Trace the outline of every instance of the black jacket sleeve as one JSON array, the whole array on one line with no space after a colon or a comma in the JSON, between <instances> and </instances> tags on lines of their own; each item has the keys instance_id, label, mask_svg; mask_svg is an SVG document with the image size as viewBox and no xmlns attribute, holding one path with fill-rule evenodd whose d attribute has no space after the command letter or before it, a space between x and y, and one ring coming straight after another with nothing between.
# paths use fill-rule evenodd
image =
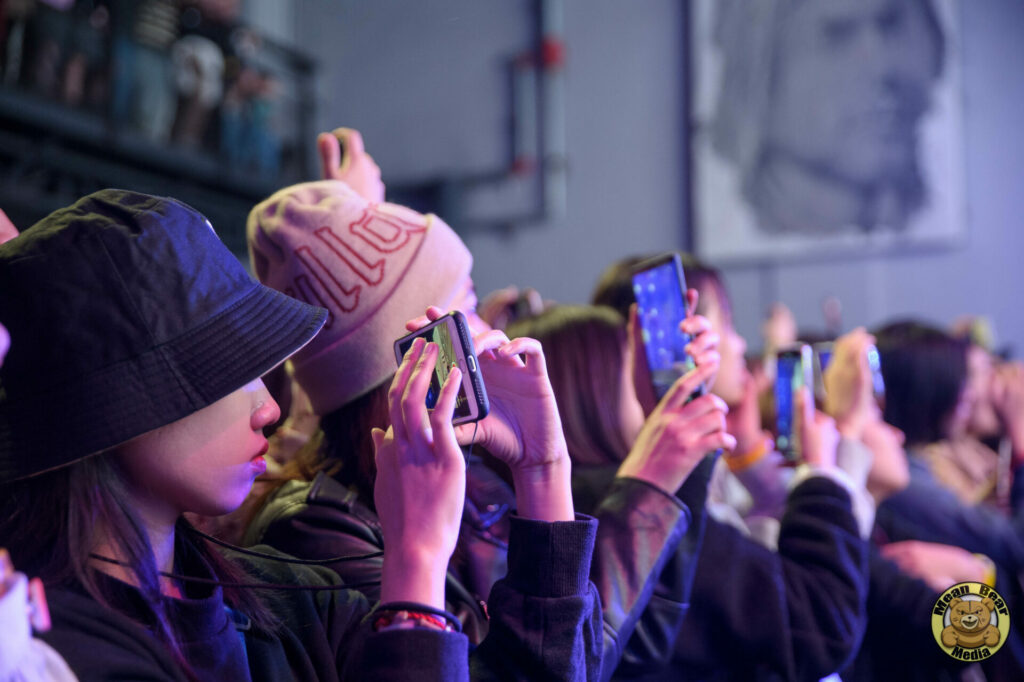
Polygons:
<instances>
[{"instance_id":1,"label":"black jacket sleeve","mask_svg":"<svg viewBox=\"0 0 1024 682\"><path fill-rule=\"evenodd\" d=\"M593 519L552 524L513 518L509 539L508 575L490 590L490 632L469 656L473 679L595 679L600 669L601 602L588 578L597 523ZM278 548L303 558L321 559L379 552L384 544L375 515L352 498L350 492L331 479L319 477L313 483L282 490L257 516L246 539L278 544ZM356 560L331 563L347 585L355 582L371 600L379 595L381 557L363 557ZM476 608L468 591L450 571L446 582L446 598L457 614ZM375 660L380 665L400 665L403 659L390 654Z\"/></svg>"},{"instance_id":2,"label":"black jacket sleeve","mask_svg":"<svg viewBox=\"0 0 1024 682\"><path fill-rule=\"evenodd\" d=\"M671 593L667 616L655 619L649 608L649 602L668 561L674 558L680 541L689 526L689 512L678 500L645 482L635 479L617 478L595 513L600 522L591 576L601 596L604 615L604 679L608 679L628 649L628 659L639 665L665 656L670 651L675 632L665 633L664 623L674 624L685 611L686 589ZM641 620L645 625L638 634L633 631Z\"/></svg>"},{"instance_id":3,"label":"black jacket sleeve","mask_svg":"<svg viewBox=\"0 0 1024 682\"><path fill-rule=\"evenodd\" d=\"M686 678L756 679L764 677L799 680L820 679L845 667L857 650L865 628L867 588L867 545L859 536L848 493L839 484L822 477L810 477L791 492L781 524L777 553L765 548L730 526L709 518L696 572L690 610L677 638L674 665Z\"/></svg>"},{"instance_id":4,"label":"black jacket sleeve","mask_svg":"<svg viewBox=\"0 0 1024 682\"><path fill-rule=\"evenodd\" d=\"M896 679L912 682L916 680L934 682L958 680L960 671L966 666L942 652L935 640L931 628L932 610L939 595L922 581L904 574L896 564L882 557L873 544L870 548L870 586L867 604L868 622L863 644L852 666L841 675L846 682Z\"/></svg>"},{"instance_id":5,"label":"black jacket sleeve","mask_svg":"<svg viewBox=\"0 0 1024 682\"><path fill-rule=\"evenodd\" d=\"M491 613L490 632L472 655L472 679L598 681L601 669L602 645L600 597L588 577L597 528L595 519L547 523L513 517L509 538L508 575L493 586L488 602Z\"/></svg>"},{"instance_id":6,"label":"black jacket sleeve","mask_svg":"<svg viewBox=\"0 0 1024 682\"><path fill-rule=\"evenodd\" d=\"M682 508L684 513L675 533L661 537L661 551L664 556L658 557L653 551L653 542L648 543L652 548L649 558L651 564L646 583L650 588L649 600L637 599L635 606L643 609L615 670L616 675L627 678L662 671L672 658L676 639L689 607L690 595L705 528L705 508L709 482L718 454L713 454L704 458L688 477L676 495L675 500ZM654 523L648 523L643 527L654 527ZM605 613L606 626L609 619Z\"/></svg>"}]
</instances>

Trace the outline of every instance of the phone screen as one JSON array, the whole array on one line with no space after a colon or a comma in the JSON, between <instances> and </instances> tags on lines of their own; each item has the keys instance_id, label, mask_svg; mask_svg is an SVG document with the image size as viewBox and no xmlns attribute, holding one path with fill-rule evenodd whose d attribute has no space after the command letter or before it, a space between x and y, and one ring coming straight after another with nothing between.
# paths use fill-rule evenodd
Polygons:
<instances>
[{"instance_id":1,"label":"phone screen","mask_svg":"<svg viewBox=\"0 0 1024 682\"><path fill-rule=\"evenodd\" d=\"M776 445L780 453L791 455L794 451L793 427L794 423L794 393L802 384L803 373L801 366L801 356L797 353L786 352L778 355L776 366L776 376L774 393L776 408Z\"/></svg>"},{"instance_id":2,"label":"phone screen","mask_svg":"<svg viewBox=\"0 0 1024 682\"><path fill-rule=\"evenodd\" d=\"M811 347L805 344L800 344L795 347L778 351L776 358L776 376L774 390L776 410L776 447L789 463L796 463L800 457L799 435L795 431L795 392L799 389L812 386L813 378L812 364L813 358Z\"/></svg>"},{"instance_id":3,"label":"phone screen","mask_svg":"<svg viewBox=\"0 0 1024 682\"><path fill-rule=\"evenodd\" d=\"M407 353L415 339L421 336L438 345L439 351L434 372L427 395L426 404L430 410L436 406L440 391L451 370L458 362L459 356L456 349L461 347L458 341L458 334L453 317L444 317L435 324L423 329L418 333L404 338L397 346L402 357ZM452 421L471 416L471 406L465 390L465 383L461 381Z\"/></svg>"},{"instance_id":4,"label":"phone screen","mask_svg":"<svg viewBox=\"0 0 1024 682\"><path fill-rule=\"evenodd\" d=\"M885 393L885 385L881 367L881 361L879 352L875 344L870 344L867 350L868 362L872 377L872 383L873 389L876 399L884 398Z\"/></svg>"},{"instance_id":5,"label":"phone screen","mask_svg":"<svg viewBox=\"0 0 1024 682\"><path fill-rule=\"evenodd\" d=\"M646 355L656 395L660 400L677 379L695 366L692 358L686 353L685 348L690 341L690 336L679 329L679 323L688 315L684 296L685 286L680 265L677 258L670 258L652 267L637 271L632 275L633 290L637 305L638 322L641 326Z\"/></svg>"},{"instance_id":6,"label":"phone screen","mask_svg":"<svg viewBox=\"0 0 1024 682\"><path fill-rule=\"evenodd\" d=\"M824 372L827 368L831 360L832 352L831 346L827 349L818 350L819 366L821 371Z\"/></svg>"}]
</instances>

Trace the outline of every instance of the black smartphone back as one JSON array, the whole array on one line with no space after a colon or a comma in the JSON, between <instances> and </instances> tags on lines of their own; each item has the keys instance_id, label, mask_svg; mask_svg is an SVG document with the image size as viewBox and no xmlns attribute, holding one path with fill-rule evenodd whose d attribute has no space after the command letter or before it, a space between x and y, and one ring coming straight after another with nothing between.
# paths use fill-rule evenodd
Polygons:
<instances>
[{"instance_id":1,"label":"black smartphone back","mask_svg":"<svg viewBox=\"0 0 1024 682\"><path fill-rule=\"evenodd\" d=\"M462 381L457 397L452 422L456 425L480 420L489 414L489 403L466 318L460 311L454 311L422 328L395 341L394 350L399 365L415 339L421 337L439 346L439 352L426 401L429 409L434 409L442 386L453 366L457 365L462 373Z\"/></svg>"},{"instance_id":2,"label":"black smartphone back","mask_svg":"<svg viewBox=\"0 0 1024 682\"><path fill-rule=\"evenodd\" d=\"M694 361L684 349L690 341L690 336L679 329L679 325L687 315L685 292L686 283L679 255L675 253L668 253L640 263L633 269L632 280L634 296L637 303L637 317L642 331L645 355L657 398L663 397L678 378L695 367ZM690 398L704 394L703 385Z\"/></svg>"},{"instance_id":3,"label":"black smartphone back","mask_svg":"<svg viewBox=\"0 0 1024 682\"><path fill-rule=\"evenodd\" d=\"M795 426L796 409L795 396L796 391L805 386L813 387L812 356L811 347L803 343L791 348L779 350L776 357L776 375L774 387L774 395L776 411L776 448L783 455L787 462L794 463L800 461L800 445Z\"/></svg>"}]
</instances>

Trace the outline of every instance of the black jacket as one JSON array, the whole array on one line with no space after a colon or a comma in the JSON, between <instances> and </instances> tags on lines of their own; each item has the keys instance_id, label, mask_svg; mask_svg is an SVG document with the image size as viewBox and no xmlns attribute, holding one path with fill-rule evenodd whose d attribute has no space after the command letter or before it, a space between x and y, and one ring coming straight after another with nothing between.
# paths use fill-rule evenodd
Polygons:
<instances>
[{"instance_id":1,"label":"black jacket","mask_svg":"<svg viewBox=\"0 0 1024 682\"><path fill-rule=\"evenodd\" d=\"M845 667L857 652L866 623L865 606L867 595L867 544L860 538L849 495L840 485L824 477L811 477L791 491L781 525L777 553L757 543L733 527L708 517L696 567L689 610L674 641L671 660L658 671L618 670L618 679L667 680L818 680Z\"/></svg>"},{"instance_id":2,"label":"black jacket","mask_svg":"<svg viewBox=\"0 0 1024 682\"><path fill-rule=\"evenodd\" d=\"M279 627L272 633L257 631L245 615L226 612L220 587L189 584L184 600L171 600L169 607L179 625L183 656L199 680L337 680L341 679L424 680L459 680L468 678L467 641L464 635L424 629L371 633L367 614L371 611L365 597L354 590L280 591L266 598ZM117 597L131 617L99 605L82 587L47 588L53 628L40 636L61 654L82 682L114 680L187 680L182 668L152 634L150 612L133 586L103 576L106 592ZM302 586L325 586L337 583L337 577L329 570L235 555L255 582ZM182 559L184 573L197 578L213 577L208 566L195 555Z\"/></svg>"},{"instance_id":3,"label":"black jacket","mask_svg":"<svg viewBox=\"0 0 1024 682\"><path fill-rule=\"evenodd\" d=\"M688 508L677 499L639 480L619 479L594 511L599 522L590 576L598 590L603 610L603 647L602 677L607 679L629 644L628 658L642 660L666 655L674 635L630 638L667 562L676 559L681 543L694 526ZM300 557L314 558L359 555L381 550L382 538L376 516L356 499L356 495L330 478L319 474L311 483L291 481L278 490L258 512L245 536L245 542L263 542ZM446 595L449 610L459 615L472 643L480 643L493 624L487 620L486 605L494 606L494 593L490 586L505 572L507 564L508 519L514 506L514 492L478 461L471 461L467 486L467 500L458 547L449 568ZM369 558L331 564L344 580L374 599L379 594L380 558ZM550 634L550 642L537 641L536 632L523 632L527 646L545 649L555 659L565 654L560 635ZM673 604L687 601L678 591L687 587L677 587ZM672 608L671 626L678 627L678 609ZM483 670L474 665L474 677Z\"/></svg>"},{"instance_id":4,"label":"black jacket","mask_svg":"<svg viewBox=\"0 0 1024 682\"><path fill-rule=\"evenodd\" d=\"M926 583L901 572L897 565L881 556L876 547L870 547L870 588L868 598L868 625L862 646L853 664L841 676L847 682L871 682L875 680L899 680L903 682L953 682L960 679L960 673L967 666L944 653L935 640L931 629L932 610L939 596Z\"/></svg>"}]
</instances>

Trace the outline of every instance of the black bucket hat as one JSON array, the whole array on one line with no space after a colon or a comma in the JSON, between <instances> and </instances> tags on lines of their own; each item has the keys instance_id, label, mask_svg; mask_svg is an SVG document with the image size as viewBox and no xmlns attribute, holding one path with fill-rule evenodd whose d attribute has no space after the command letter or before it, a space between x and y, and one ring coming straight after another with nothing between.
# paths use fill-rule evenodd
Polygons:
<instances>
[{"instance_id":1,"label":"black bucket hat","mask_svg":"<svg viewBox=\"0 0 1024 682\"><path fill-rule=\"evenodd\" d=\"M0 483L55 469L107 449L204 408L275 367L313 338L326 321L326 312L256 283L219 239L203 215L176 200L117 190L102 190L48 216L0 248L0 320L11 333L11 347L0 373Z\"/></svg>"}]
</instances>

